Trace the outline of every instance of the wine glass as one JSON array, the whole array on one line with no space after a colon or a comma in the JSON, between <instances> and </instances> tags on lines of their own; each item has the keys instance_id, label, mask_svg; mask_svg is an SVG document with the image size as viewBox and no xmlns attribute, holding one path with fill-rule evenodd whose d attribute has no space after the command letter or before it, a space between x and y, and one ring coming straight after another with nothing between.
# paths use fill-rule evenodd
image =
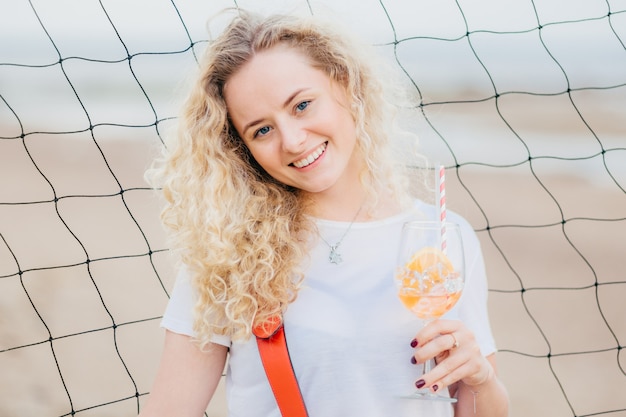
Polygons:
<instances>
[{"instance_id":1,"label":"wine glass","mask_svg":"<svg viewBox=\"0 0 626 417\"><path fill-rule=\"evenodd\" d=\"M460 298L464 283L464 254L459 224L431 221L412 221L403 225L396 270L394 276L399 298L405 306L418 317L423 320L425 325L449 311ZM432 393L426 388L405 396L411 398L456 402L456 399L443 395ZM427 373L431 368L431 361L425 361L423 373Z\"/></svg>"}]
</instances>

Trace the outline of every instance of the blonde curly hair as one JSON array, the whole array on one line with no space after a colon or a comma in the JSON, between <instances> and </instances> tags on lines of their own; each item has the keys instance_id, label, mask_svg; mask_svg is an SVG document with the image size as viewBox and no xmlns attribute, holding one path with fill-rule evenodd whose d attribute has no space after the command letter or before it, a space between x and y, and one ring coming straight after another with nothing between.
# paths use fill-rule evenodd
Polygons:
<instances>
[{"instance_id":1,"label":"blonde curly hair","mask_svg":"<svg viewBox=\"0 0 626 417\"><path fill-rule=\"evenodd\" d=\"M167 146L160 166L152 172L152 177L162 189L166 202L162 215L163 222L171 231L171 244L192 277L192 283L199 296L195 309L194 329L201 345L206 346L214 335L229 335L234 341L250 338L252 327L278 312L282 312L296 297L303 278L302 265L315 224L306 214L308 203L300 192L273 179L256 162L230 122L223 93L225 82L257 53L279 44L288 45L307 55L315 66L346 88L357 130L357 152L361 152L367 164L361 178L369 197L368 207L375 207L378 194L392 192L397 195L402 182L395 178L397 168L387 156L388 130L393 108L385 97L383 87L366 58L356 54L361 48L348 41L346 37L311 19L292 16L273 16L266 18L239 10L238 14L220 36L208 45L200 66L200 73L182 109L175 141Z\"/></svg>"}]
</instances>

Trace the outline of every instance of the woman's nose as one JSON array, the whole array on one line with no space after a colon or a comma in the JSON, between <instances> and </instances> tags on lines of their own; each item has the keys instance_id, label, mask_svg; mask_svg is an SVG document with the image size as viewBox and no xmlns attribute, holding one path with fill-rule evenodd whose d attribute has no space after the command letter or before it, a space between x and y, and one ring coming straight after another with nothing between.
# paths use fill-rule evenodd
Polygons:
<instances>
[{"instance_id":1,"label":"woman's nose","mask_svg":"<svg viewBox=\"0 0 626 417\"><path fill-rule=\"evenodd\" d=\"M306 135L305 129L296 121L284 122L280 127L280 131L283 151L291 153L299 153L305 149Z\"/></svg>"}]
</instances>

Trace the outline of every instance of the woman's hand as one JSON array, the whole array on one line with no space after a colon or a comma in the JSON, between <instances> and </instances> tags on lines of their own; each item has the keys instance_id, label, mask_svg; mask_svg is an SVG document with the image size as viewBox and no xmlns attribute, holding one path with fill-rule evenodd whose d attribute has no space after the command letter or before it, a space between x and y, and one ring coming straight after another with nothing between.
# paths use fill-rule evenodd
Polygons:
<instances>
[{"instance_id":1,"label":"woman's hand","mask_svg":"<svg viewBox=\"0 0 626 417\"><path fill-rule=\"evenodd\" d=\"M495 377L495 372L492 366L485 356L483 356L473 334L462 322L455 320L435 320L420 330L411 344L416 349L411 361L415 364L421 364L434 358L437 364L431 371L421 377L416 383L417 388L421 389L426 388L437 391L461 381L470 388L474 387L478 390L480 386L486 383Z\"/></svg>"}]
</instances>

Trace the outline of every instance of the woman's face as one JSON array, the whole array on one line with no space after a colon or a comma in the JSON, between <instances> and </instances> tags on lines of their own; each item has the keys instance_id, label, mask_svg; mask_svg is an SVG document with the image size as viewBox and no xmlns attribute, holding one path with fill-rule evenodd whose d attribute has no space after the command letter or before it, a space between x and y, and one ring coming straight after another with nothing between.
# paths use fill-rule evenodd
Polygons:
<instances>
[{"instance_id":1,"label":"woman's face","mask_svg":"<svg viewBox=\"0 0 626 417\"><path fill-rule=\"evenodd\" d=\"M306 56L292 48L280 45L257 54L231 77L226 84L224 94L232 123L257 162L276 180L309 193L341 193L356 187L361 164L355 153L356 137L355 123L349 109L350 105L344 88L332 80L322 71L311 66Z\"/></svg>"}]
</instances>

